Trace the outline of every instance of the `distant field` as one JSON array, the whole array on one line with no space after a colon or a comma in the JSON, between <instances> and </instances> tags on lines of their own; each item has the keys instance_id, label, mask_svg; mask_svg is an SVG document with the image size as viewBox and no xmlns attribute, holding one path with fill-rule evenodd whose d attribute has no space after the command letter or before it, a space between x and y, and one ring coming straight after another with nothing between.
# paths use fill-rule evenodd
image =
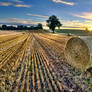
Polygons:
<instances>
[{"instance_id":1,"label":"distant field","mask_svg":"<svg viewBox=\"0 0 92 92\"><path fill-rule=\"evenodd\" d=\"M91 31L81 30L74 30L70 29L72 30L66 29L61 29L63 30L59 29L61 30L55 30L57 34L58 33L69 33L77 35L82 35L83 37L83 35L87 36L91 35L92 37L92 32Z\"/></svg>"}]
</instances>

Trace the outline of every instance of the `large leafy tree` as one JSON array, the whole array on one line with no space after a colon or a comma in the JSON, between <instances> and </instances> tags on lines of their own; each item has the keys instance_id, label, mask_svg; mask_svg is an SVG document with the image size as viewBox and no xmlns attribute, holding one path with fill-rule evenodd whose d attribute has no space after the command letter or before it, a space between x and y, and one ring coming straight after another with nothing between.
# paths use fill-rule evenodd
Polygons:
<instances>
[{"instance_id":1,"label":"large leafy tree","mask_svg":"<svg viewBox=\"0 0 92 92\"><path fill-rule=\"evenodd\" d=\"M56 27L60 28L61 25L62 27L62 25L59 20L55 15L52 15L52 17L51 15L47 21L47 25L53 32L53 34Z\"/></svg>"}]
</instances>

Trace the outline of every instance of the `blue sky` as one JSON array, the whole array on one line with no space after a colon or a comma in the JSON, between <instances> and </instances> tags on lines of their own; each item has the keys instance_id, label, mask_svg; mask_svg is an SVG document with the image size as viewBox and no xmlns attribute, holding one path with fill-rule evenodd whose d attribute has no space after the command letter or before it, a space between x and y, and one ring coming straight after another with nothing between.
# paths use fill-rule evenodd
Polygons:
<instances>
[{"instance_id":1,"label":"blue sky","mask_svg":"<svg viewBox=\"0 0 92 92\"><path fill-rule=\"evenodd\" d=\"M60 20L64 27L91 27L92 25L92 0L0 0L0 24L16 25L19 24L29 25L33 24L36 25L38 23L42 23L44 26L44 28L46 24L46 20L47 20L49 16L54 15L56 15Z\"/></svg>"}]
</instances>

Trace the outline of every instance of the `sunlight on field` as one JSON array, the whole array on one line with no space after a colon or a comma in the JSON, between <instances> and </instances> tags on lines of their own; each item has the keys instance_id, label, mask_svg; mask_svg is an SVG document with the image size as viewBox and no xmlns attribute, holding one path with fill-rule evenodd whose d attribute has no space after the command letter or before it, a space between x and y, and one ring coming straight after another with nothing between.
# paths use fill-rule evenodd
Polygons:
<instances>
[{"instance_id":1,"label":"sunlight on field","mask_svg":"<svg viewBox=\"0 0 92 92\"><path fill-rule=\"evenodd\" d=\"M92 28L88 28L88 31L92 31Z\"/></svg>"}]
</instances>

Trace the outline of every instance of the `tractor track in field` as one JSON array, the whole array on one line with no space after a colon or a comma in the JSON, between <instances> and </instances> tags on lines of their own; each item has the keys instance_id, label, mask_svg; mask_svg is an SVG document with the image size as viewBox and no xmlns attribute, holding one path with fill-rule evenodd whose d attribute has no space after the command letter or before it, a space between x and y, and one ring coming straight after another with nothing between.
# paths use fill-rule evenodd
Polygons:
<instances>
[{"instance_id":1,"label":"tractor track in field","mask_svg":"<svg viewBox=\"0 0 92 92\"><path fill-rule=\"evenodd\" d=\"M36 45L33 46L37 46L33 48L35 48L33 51L32 59L31 64L31 86L30 84L31 87L29 88L33 89L30 91L33 92L33 90L37 92L39 91L40 92L45 92L43 91L49 92L47 91L54 92L58 92L63 91L63 87L57 80L56 82L55 75L53 75L52 71L47 64L47 60L44 58L43 53L41 50L42 50L41 46L39 46L39 45L36 41ZM37 47L39 47L39 51L38 48ZM41 87L38 86L41 85Z\"/></svg>"},{"instance_id":2,"label":"tractor track in field","mask_svg":"<svg viewBox=\"0 0 92 92\"><path fill-rule=\"evenodd\" d=\"M25 36L26 38L25 37L24 41L21 41L17 44L16 44L3 52L3 50L1 55L0 53L0 57L4 58L2 59L4 60L0 62L1 63L2 63L0 67L1 67L0 72L0 82L1 80L0 86L0 88L2 84L3 86L2 90L5 90L5 92L10 92L10 89L12 89L11 92L12 92L13 89L16 88L17 84L17 81L16 81L19 76L17 75L21 74L19 72L20 69L22 69L21 72L23 71L24 73L25 67L24 68L25 65L26 64L22 65L21 63L22 61L21 60L24 55L25 58L25 55L23 54L25 51L25 49L29 46L26 46L30 43L28 42L30 38L30 36ZM20 75L22 78L23 76L23 73L22 75L22 76ZM22 66L23 68L21 68ZM10 76L10 80L9 78Z\"/></svg>"},{"instance_id":3,"label":"tractor track in field","mask_svg":"<svg viewBox=\"0 0 92 92\"><path fill-rule=\"evenodd\" d=\"M9 37L11 38L8 37L7 41L6 39L0 42L0 44L10 41L11 41L21 36L16 36L15 34L15 37ZM0 38L1 39L4 37Z\"/></svg>"},{"instance_id":4,"label":"tractor track in field","mask_svg":"<svg viewBox=\"0 0 92 92\"><path fill-rule=\"evenodd\" d=\"M37 41L39 42L40 45L44 51L44 52L47 56L48 57L48 61L51 62L50 66L49 65L47 69L49 69L51 67L54 70L54 72L60 73L62 77L63 76L63 81L60 81L61 84L63 84L69 90L69 89L76 89L76 88L79 88L77 90L80 90L80 92L82 92L82 90L81 87L78 86L75 82L71 80L71 82L69 80L70 80L66 75L64 76L64 72L66 74L62 66L60 67L61 64L63 64L63 66L65 66L67 70L67 66L69 66L72 67L64 62L62 61L62 59L61 59L61 62L59 62L57 61L58 55L57 56L55 54L53 54L53 52L51 53L51 51L50 51L51 49L49 48L51 44L51 43L48 46L45 41L43 41L40 39L39 38L35 37ZM58 79L58 75L54 75L57 76L55 80L59 81L59 79ZM73 88L73 85L76 85L75 88ZM80 71L77 71L76 73ZM60 70L62 70L61 72ZM50 39L51 40L51 39ZM45 43L44 43L45 42ZM54 46L53 46L54 47ZM55 53L55 52L54 52ZM60 60L59 60L60 61ZM52 64L52 65L51 64ZM52 72L52 71L51 71ZM69 75L68 75L69 76ZM65 80L65 81L64 81ZM62 92L62 91L61 92Z\"/></svg>"},{"instance_id":5,"label":"tractor track in field","mask_svg":"<svg viewBox=\"0 0 92 92\"><path fill-rule=\"evenodd\" d=\"M24 35L20 35L15 37L13 39L13 36L10 40L10 38L6 39L9 41L4 41L3 43L3 40L0 44L0 54L1 54L3 50L3 52L6 51L8 49L13 47L24 40L24 38L25 40ZM16 42L16 43L15 44L15 42Z\"/></svg>"},{"instance_id":6,"label":"tractor track in field","mask_svg":"<svg viewBox=\"0 0 92 92\"><path fill-rule=\"evenodd\" d=\"M10 60L14 55L20 51L24 44L26 40L26 38L24 41L17 44L13 46L5 51L1 53L0 52L0 56L2 56L2 58L0 58L1 59L0 62L0 67L1 69L3 65L4 66L8 61L9 64L8 60Z\"/></svg>"}]
</instances>

